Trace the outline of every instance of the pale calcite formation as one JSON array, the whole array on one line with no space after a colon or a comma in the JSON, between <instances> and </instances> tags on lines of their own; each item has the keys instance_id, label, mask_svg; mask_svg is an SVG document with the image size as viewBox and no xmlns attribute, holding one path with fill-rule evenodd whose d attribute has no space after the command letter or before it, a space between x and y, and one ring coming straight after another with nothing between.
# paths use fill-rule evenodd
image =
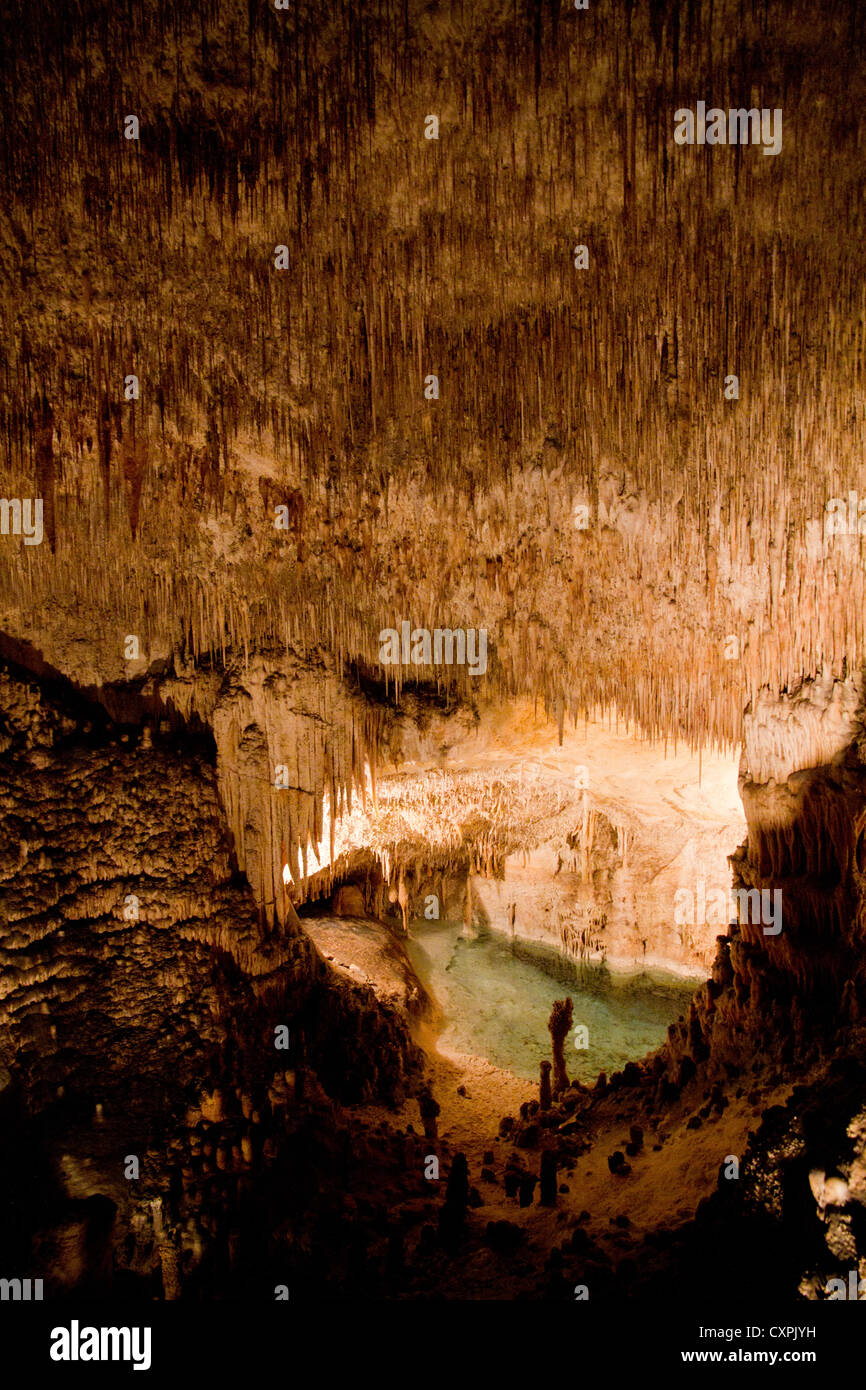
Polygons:
<instances>
[{"instance_id":1,"label":"pale calcite formation","mask_svg":"<svg viewBox=\"0 0 866 1390\"><path fill-rule=\"evenodd\" d=\"M764 689L745 712L742 773L754 783L783 782L793 773L831 763L863 732L863 683L860 675L838 680L827 672L812 679L798 679L787 693L775 697Z\"/></svg>"}]
</instances>

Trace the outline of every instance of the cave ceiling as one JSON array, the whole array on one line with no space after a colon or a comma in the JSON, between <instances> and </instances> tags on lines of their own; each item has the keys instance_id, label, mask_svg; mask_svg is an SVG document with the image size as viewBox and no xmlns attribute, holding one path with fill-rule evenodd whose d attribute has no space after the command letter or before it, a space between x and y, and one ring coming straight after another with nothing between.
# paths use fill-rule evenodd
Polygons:
<instances>
[{"instance_id":1,"label":"cave ceiling","mask_svg":"<svg viewBox=\"0 0 866 1390\"><path fill-rule=\"evenodd\" d=\"M863 436L862 170L855 158L860 71L850 62L857 7L826 15L796 3L776 14L770 43L760 7L747 7L732 28L727 6L626 6L577 14L561 6L293 5L287 9L233 4L5 8L0 109L2 492L44 499L44 541L2 537L1 628L85 686L135 679L164 666L245 660L251 651L310 655L395 691L412 684L466 699L538 698L560 720L614 704L647 735L718 746L738 742L748 701L823 669L838 677L860 662L864 605L858 518ZM769 110L784 104L783 147L674 145L671 109L707 91L726 109L754 90ZM382 662L381 632L403 624L487 633L484 668ZM829 500L845 505L846 535L827 528ZM848 76L844 108L830 99L841 70Z\"/></svg>"}]
</instances>

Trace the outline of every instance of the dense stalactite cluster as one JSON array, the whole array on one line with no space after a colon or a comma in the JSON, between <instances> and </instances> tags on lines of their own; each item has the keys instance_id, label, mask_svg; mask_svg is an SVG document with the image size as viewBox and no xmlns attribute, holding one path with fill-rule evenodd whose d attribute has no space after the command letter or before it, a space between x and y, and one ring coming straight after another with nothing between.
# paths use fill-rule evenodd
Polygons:
<instances>
[{"instance_id":1,"label":"dense stalactite cluster","mask_svg":"<svg viewBox=\"0 0 866 1390\"><path fill-rule=\"evenodd\" d=\"M864 611L859 537L824 536L825 503L862 485L863 322L860 291L861 195L854 124L826 115L826 85L841 78L856 110L863 20L854 2L825 17L803 2L787 6L767 47L764 5L729 7L680 3L582 14L530 0L504 12L488 4L436 13L391 2L362 17L354 6L149 6L102 13L95 33L85 12L12 4L4 20L0 154L3 371L0 398L3 491L45 498L47 543L36 551L3 540L0 593L7 626L74 664L74 641L89 632L102 679L124 675L123 634L138 633L144 659L296 643L378 671L378 631L397 622L488 628L494 657L484 683L498 692L540 694L560 717L615 702L650 734L719 742L738 737L744 700L811 670L860 660ZM672 113L687 95L712 91L717 102L785 105L784 153L673 146ZM465 669L407 667L395 676L467 687ZM574 243L588 246L589 269L575 269ZM427 113L439 115L438 140L424 138ZM739 400L722 394L727 374L739 376ZM439 399L424 399L423 381L438 376ZM128 376L138 377L140 397L125 399ZM587 507L588 529L575 526L575 505Z\"/></svg>"},{"instance_id":2,"label":"dense stalactite cluster","mask_svg":"<svg viewBox=\"0 0 866 1390\"><path fill-rule=\"evenodd\" d=\"M532 850L544 840L570 835L572 852L586 864L592 847L595 818L588 806L586 793L575 789L564 777L559 783L530 777L522 767L458 774L439 771L406 779L380 780L377 798L357 833L363 837L360 842L378 855L388 876L411 869L415 878L437 872L452 873L462 870L496 876L508 855Z\"/></svg>"}]
</instances>

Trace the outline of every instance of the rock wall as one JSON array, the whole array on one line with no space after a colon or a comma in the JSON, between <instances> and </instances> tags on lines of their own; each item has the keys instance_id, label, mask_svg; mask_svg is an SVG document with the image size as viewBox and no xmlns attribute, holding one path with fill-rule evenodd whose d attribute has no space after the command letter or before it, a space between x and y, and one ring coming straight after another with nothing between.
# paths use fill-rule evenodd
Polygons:
<instances>
[{"instance_id":1,"label":"rock wall","mask_svg":"<svg viewBox=\"0 0 866 1390\"><path fill-rule=\"evenodd\" d=\"M599 810L578 821L570 842L545 844L529 853L508 856L501 879L472 876L471 889L479 919L496 931L552 946L577 959L605 961L614 968L631 969L654 967L701 976L711 968L718 928L712 921L678 922L677 892L703 882L723 887L731 881L725 832L685 835L674 830L664 846L648 833L611 821Z\"/></svg>"},{"instance_id":2,"label":"rock wall","mask_svg":"<svg viewBox=\"0 0 866 1390\"><path fill-rule=\"evenodd\" d=\"M405 898L408 920L425 918L431 910L440 917L463 921L468 931L488 930L551 947L576 960L606 962L613 968L631 970L652 967L704 978L713 965L718 932L727 920L715 921L708 911L699 921L679 922L678 892L684 891L693 897L695 886L705 882L727 897L732 880L728 831L718 828L684 831L682 825L671 825L667 839L661 845L653 829L614 821L578 794L567 810L551 817L542 833L530 833L527 814L527 848L504 856L484 872L456 872L444 860L437 874L423 858L404 866ZM373 867L365 871L368 884L377 876ZM528 810L525 803L514 811L515 819ZM472 857L468 842L464 859Z\"/></svg>"},{"instance_id":3,"label":"rock wall","mask_svg":"<svg viewBox=\"0 0 866 1390\"><path fill-rule=\"evenodd\" d=\"M176 1297L199 1264L223 1250L253 1175L283 1162L292 1133L305 1127L308 1105L330 1114L335 1100L392 1102L421 1083L421 1061L400 1011L381 1002L367 985L336 977L294 918L275 930L262 917L233 856L217 789L213 744L207 737L120 726L69 690L49 692L6 666L0 670L0 1081L2 1107L0 1247L34 1273L78 1285L77 1264L95 1279L92 1250L98 1229L107 1243L106 1260L168 1297Z\"/></svg>"},{"instance_id":4,"label":"rock wall","mask_svg":"<svg viewBox=\"0 0 866 1390\"><path fill-rule=\"evenodd\" d=\"M732 858L735 890L742 891L738 921L720 938L711 980L696 994L687 1019L671 1026L664 1071L680 1081L700 1064L703 1075L738 1073L745 1059L759 1057L767 1065L797 1071L838 1049L866 1011L866 883L863 839L866 826L866 745L855 686L829 682L812 682L777 701L774 710L767 701L746 715L747 738L740 779L749 839ZM752 767L775 774L759 782Z\"/></svg>"}]
</instances>

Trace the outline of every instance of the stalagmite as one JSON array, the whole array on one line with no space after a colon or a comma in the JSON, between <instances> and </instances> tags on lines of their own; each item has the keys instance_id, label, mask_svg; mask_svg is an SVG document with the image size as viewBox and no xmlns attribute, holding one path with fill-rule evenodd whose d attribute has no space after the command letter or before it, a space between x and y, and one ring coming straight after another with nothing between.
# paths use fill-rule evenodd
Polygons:
<instances>
[{"instance_id":1,"label":"stalagmite","mask_svg":"<svg viewBox=\"0 0 866 1390\"><path fill-rule=\"evenodd\" d=\"M548 1025L552 1040L553 1058L553 1095L557 1096L568 1087L569 1082L566 1070L564 1046L566 1038L572 1026L573 1010L572 1000L568 998L562 1001L556 1001L552 1009Z\"/></svg>"},{"instance_id":2,"label":"stalagmite","mask_svg":"<svg viewBox=\"0 0 866 1390\"><path fill-rule=\"evenodd\" d=\"M550 1074L551 1070L551 1062L543 1059L540 1064L540 1089L539 1102L541 1110L546 1110L550 1108L552 1094Z\"/></svg>"}]
</instances>

